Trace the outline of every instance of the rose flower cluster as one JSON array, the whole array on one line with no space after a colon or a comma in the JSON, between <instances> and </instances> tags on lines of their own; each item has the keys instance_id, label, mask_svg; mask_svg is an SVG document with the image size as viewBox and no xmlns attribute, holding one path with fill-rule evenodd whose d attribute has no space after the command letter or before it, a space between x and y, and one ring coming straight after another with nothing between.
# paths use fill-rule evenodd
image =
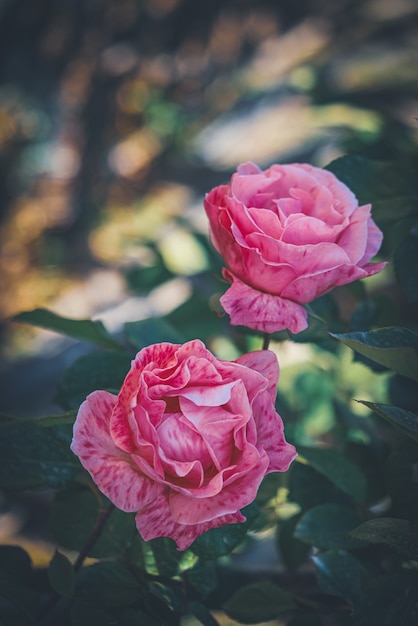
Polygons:
<instances>
[{"instance_id":1,"label":"rose flower cluster","mask_svg":"<svg viewBox=\"0 0 418 626\"><path fill-rule=\"evenodd\" d=\"M274 352L263 350L245 354L233 362L217 359L199 339L182 344L161 343L146 347L137 354L117 396L106 391L94 391L79 408L71 447L100 490L121 510L136 513L136 527L144 540L162 536L172 538L180 550L186 550L199 535L212 528L245 521L241 509L252 502L265 475L271 472L286 471L296 455L295 447L285 440L283 422L275 408L279 366ZM295 334L307 328L307 312L302 306L335 287L379 272L385 263L368 263L380 247L382 235L370 216L370 205L360 206L352 192L331 173L305 164L275 165L263 172L252 163L239 166L229 185L215 187L204 199L212 242L225 261L224 276L231 284L221 301L232 322L268 333L287 328Z\"/></svg>"}]
</instances>

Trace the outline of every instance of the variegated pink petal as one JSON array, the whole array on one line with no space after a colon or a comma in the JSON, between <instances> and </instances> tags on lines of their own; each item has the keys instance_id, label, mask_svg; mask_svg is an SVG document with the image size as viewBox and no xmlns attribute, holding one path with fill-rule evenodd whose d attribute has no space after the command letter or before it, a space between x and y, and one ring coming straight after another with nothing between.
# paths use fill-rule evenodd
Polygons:
<instances>
[{"instance_id":1,"label":"variegated pink petal","mask_svg":"<svg viewBox=\"0 0 418 626\"><path fill-rule=\"evenodd\" d=\"M84 403L80 407L74 427L71 449L79 458L82 465L88 471L99 488L117 507L125 511L134 512L151 502L162 489L161 487L147 478L136 469L129 456L115 444L110 435L109 430L110 417L116 402L116 396L105 391L96 391L89 395Z\"/></svg>"},{"instance_id":2,"label":"variegated pink petal","mask_svg":"<svg viewBox=\"0 0 418 626\"><path fill-rule=\"evenodd\" d=\"M244 366L250 370L253 370L263 375L268 381L268 390L273 401L275 401L277 390L277 384L279 379L280 371L279 364L277 358L273 352L266 350L260 350L247 353L238 358L236 362Z\"/></svg>"},{"instance_id":3,"label":"variegated pink petal","mask_svg":"<svg viewBox=\"0 0 418 626\"><path fill-rule=\"evenodd\" d=\"M179 523L193 525L207 522L216 517L235 513L254 501L260 484L266 472L269 462L267 455L263 451L257 465L249 470L242 471L242 475L227 485L217 494L212 497L192 497L182 493L171 491L169 497L169 506L174 520Z\"/></svg>"},{"instance_id":4,"label":"variegated pink petal","mask_svg":"<svg viewBox=\"0 0 418 626\"><path fill-rule=\"evenodd\" d=\"M237 278L231 273L224 270L223 273L225 277L232 281L232 285L220 299L222 306L230 316L232 325L243 325L253 329L268 333L272 333L280 330L287 329L294 333L299 333L307 328L307 312L301 305L290 300L255 290Z\"/></svg>"},{"instance_id":5,"label":"variegated pink petal","mask_svg":"<svg viewBox=\"0 0 418 626\"><path fill-rule=\"evenodd\" d=\"M136 524L138 531L144 540L149 540L159 537L170 537L175 541L179 550L186 550L195 540L195 539L208 530L225 525L245 522L246 519L239 510L236 513L220 516L203 523L188 525L176 522L172 517L167 498L165 494L160 494L155 501L140 511L136 516Z\"/></svg>"}]
</instances>

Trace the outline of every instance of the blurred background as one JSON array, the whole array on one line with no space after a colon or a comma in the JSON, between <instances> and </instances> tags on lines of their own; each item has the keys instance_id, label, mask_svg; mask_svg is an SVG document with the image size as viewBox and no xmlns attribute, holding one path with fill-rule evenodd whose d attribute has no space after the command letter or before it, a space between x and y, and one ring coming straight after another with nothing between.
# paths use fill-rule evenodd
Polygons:
<instances>
[{"instance_id":1,"label":"blurred background","mask_svg":"<svg viewBox=\"0 0 418 626\"><path fill-rule=\"evenodd\" d=\"M97 317L116 335L123 322L172 312L189 299L191 292L199 292L206 305L215 288L205 278L219 264L208 243L202 196L213 186L226 181L238 163L251 159L263 168L274 162L307 161L322 167L340 155L353 153L384 159L416 153L418 138L418 6L415 0L299 0L54 0L0 0L0 260L2 343L0 410L25 415L42 415L53 407L51 387L65 367L86 348L52 334L9 322L11 315L40 306L72 318Z\"/></svg>"}]
</instances>

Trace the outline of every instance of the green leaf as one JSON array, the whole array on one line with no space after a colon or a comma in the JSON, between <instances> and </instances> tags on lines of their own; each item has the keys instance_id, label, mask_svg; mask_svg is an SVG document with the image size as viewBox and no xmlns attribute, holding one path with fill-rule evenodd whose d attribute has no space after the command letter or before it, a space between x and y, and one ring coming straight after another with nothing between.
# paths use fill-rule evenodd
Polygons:
<instances>
[{"instance_id":1,"label":"green leaf","mask_svg":"<svg viewBox=\"0 0 418 626\"><path fill-rule=\"evenodd\" d=\"M120 345L109 335L102 322L89 320L80 320L65 318L45 309L34 309L34 310L21 313L13 317L13 321L20 322L43 328L63 334L79 340L87 341L99 346L112 349L120 349Z\"/></svg>"},{"instance_id":2,"label":"green leaf","mask_svg":"<svg viewBox=\"0 0 418 626\"><path fill-rule=\"evenodd\" d=\"M301 615L297 615L291 618L286 624L286 626L322 626L322 620L318 615L314 614L303 614Z\"/></svg>"},{"instance_id":3,"label":"green leaf","mask_svg":"<svg viewBox=\"0 0 418 626\"><path fill-rule=\"evenodd\" d=\"M70 366L59 384L56 396L56 401L67 410L77 409L90 393L96 390L106 390L118 392L131 366L132 355L124 352L95 352L84 356L77 360Z\"/></svg>"},{"instance_id":4,"label":"green leaf","mask_svg":"<svg viewBox=\"0 0 418 626\"><path fill-rule=\"evenodd\" d=\"M222 556L226 556L245 539L248 530L259 514L259 508L254 502L252 504L244 508L242 512L248 520L244 523L227 525L218 528L212 529L201 535L195 540L190 548L194 554L205 560L212 560Z\"/></svg>"},{"instance_id":5,"label":"green leaf","mask_svg":"<svg viewBox=\"0 0 418 626\"><path fill-rule=\"evenodd\" d=\"M7 626L12 625L27 625L35 623L36 616L39 610L40 599L37 593L32 589L13 577L2 569L0 571L0 604L3 612L10 617L13 615L13 621L6 622Z\"/></svg>"},{"instance_id":6,"label":"green leaf","mask_svg":"<svg viewBox=\"0 0 418 626\"><path fill-rule=\"evenodd\" d=\"M233 594L231 598L224 604L223 608L230 617L244 624L258 623L275 619L280 615L287 613L297 608L295 602L291 596L279 587L267 581L265 582L257 582L243 587Z\"/></svg>"},{"instance_id":7,"label":"green leaf","mask_svg":"<svg viewBox=\"0 0 418 626\"><path fill-rule=\"evenodd\" d=\"M418 334L406 328L400 327L389 327L367 332L357 332L345 334L332 334L332 336L359 353L384 366L404 376L418 380Z\"/></svg>"},{"instance_id":8,"label":"green leaf","mask_svg":"<svg viewBox=\"0 0 418 626\"><path fill-rule=\"evenodd\" d=\"M165 342L176 343L174 344L182 343L182 339L175 329L166 321L160 318L151 318L135 322L129 322L124 325L125 334L131 343L139 350L152 344Z\"/></svg>"},{"instance_id":9,"label":"green leaf","mask_svg":"<svg viewBox=\"0 0 418 626\"><path fill-rule=\"evenodd\" d=\"M136 608L128 608L126 609L118 610L116 614L117 620L113 622L112 626L113 626L116 622L118 626L164 626L161 621L148 614L143 611ZM102 622L90 622L89 626L93 624L99 624L102 626Z\"/></svg>"},{"instance_id":10,"label":"green leaf","mask_svg":"<svg viewBox=\"0 0 418 626\"><path fill-rule=\"evenodd\" d=\"M294 537L294 531L300 516L297 515L282 522L278 528L278 534L277 541L280 554L287 569L292 572L296 570L307 561L307 559L311 552L310 546Z\"/></svg>"},{"instance_id":11,"label":"green leaf","mask_svg":"<svg viewBox=\"0 0 418 626\"><path fill-rule=\"evenodd\" d=\"M389 404L393 406L399 407L418 415L418 398L416 381L396 374L395 374L388 379L388 390Z\"/></svg>"},{"instance_id":12,"label":"green leaf","mask_svg":"<svg viewBox=\"0 0 418 626\"><path fill-rule=\"evenodd\" d=\"M406 435L418 442L418 415L404 409L397 407L379 403L376 403L360 400L358 402L365 405L399 429Z\"/></svg>"},{"instance_id":13,"label":"green leaf","mask_svg":"<svg viewBox=\"0 0 418 626\"><path fill-rule=\"evenodd\" d=\"M417 223L409 235L401 242L394 255L394 263L395 273L400 284L404 288L410 302L416 303L418 300L418 227Z\"/></svg>"},{"instance_id":14,"label":"green leaf","mask_svg":"<svg viewBox=\"0 0 418 626\"><path fill-rule=\"evenodd\" d=\"M205 597L216 589L218 582L217 570L215 561L199 561L195 566L184 573L184 576L188 584L202 596Z\"/></svg>"},{"instance_id":15,"label":"green leaf","mask_svg":"<svg viewBox=\"0 0 418 626\"><path fill-rule=\"evenodd\" d=\"M303 511L318 505L328 503L350 504L350 498L333 484L330 479L317 471L312 466L296 462L292 464L289 473L289 501L298 503Z\"/></svg>"},{"instance_id":16,"label":"green leaf","mask_svg":"<svg viewBox=\"0 0 418 626\"><path fill-rule=\"evenodd\" d=\"M166 626L159 621L138 608L103 608L100 604L93 606L83 601L79 600L73 603L71 611L71 626L94 626L98 625L103 626Z\"/></svg>"},{"instance_id":17,"label":"green leaf","mask_svg":"<svg viewBox=\"0 0 418 626\"><path fill-rule=\"evenodd\" d=\"M116 623L119 626L119 622L116 621L115 615L106 608L100 606L99 602L97 606L93 606L85 601L76 600L72 605L71 610L71 626L91 626L95 625L106 626L115 626ZM137 623L142 626L142 621ZM148 626L145 622L143 626Z\"/></svg>"},{"instance_id":18,"label":"green leaf","mask_svg":"<svg viewBox=\"0 0 418 626\"><path fill-rule=\"evenodd\" d=\"M32 577L33 574L30 557L23 549L17 546L2 545L0 548L0 624L6 626L28 626L34 619L38 610L39 604L39 599L36 593L31 589Z\"/></svg>"},{"instance_id":19,"label":"green leaf","mask_svg":"<svg viewBox=\"0 0 418 626\"><path fill-rule=\"evenodd\" d=\"M208 299L204 297L199 293L193 293L192 297L169 314L165 318L174 328L178 329L185 341L192 340L198 338L206 342L211 335L222 334L223 330L229 328L229 324L226 317L220 318L210 309Z\"/></svg>"},{"instance_id":20,"label":"green leaf","mask_svg":"<svg viewBox=\"0 0 418 626\"><path fill-rule=\"evenodd\" d=\"M160 611L170 617L174 615L181 615L183 608L183 598L179 595L175 589L167 584L162 584L161 582L153 581L148 584L147 599L148 597L148 602L151 594L159 603L159 611ZM157 607L157 604L153 605Z\"/></svg>"},{"instance_id":21,"label":"green leaf","mask_svg":"<svg viewBox=\"0 0 418 626\"><path fill-rule=\"evenodd\" d=\"M75 586L75 574L74 569L68 558L58 551L56 549L48 569L48 579L53 589L60 595L69 599L73 594Z\"/></svg>"},{"instance_id":22,"label":"green leaf","mask_svg":"<svg viewBox=\"0 0 418 626\"><path fill-rule=\"evenodd\" d=\"M367 602L360 604L353 621L343 621L342 625L355 624L355 626L413 626L418 623L418 613L416 602L418 595L418 581L415 571L403 572L398 572L375 576L369 581Z\"/></svg>"},{"instance_id":23,"label":"green leaf","mask_svg":"<svg viewBox=\"0 0 418 626\"><path fill-rule=\"evenodd\" d=\"M60 488L70 483L80 473L81 467L78 460L69 448L72 436L72 427L63 425L44 427L36 420L17 420L0 425L0 488L8 490L20 490L44 487Z\"/></svg>"},{"instance_id":24,"label":"green leaf","mask_svg":"<svg viewBox=\"0 0 418 626\"><path fill-rule=\"evenodd\" d=\"M295 537L315 547L324 549L337 548L344 548L348 549L352 548L361 547L361 543L352 539L348 535L349 531L353 529L361 523L361 519L357 513L351 508L344 506L332 504L326 504L315 507L306 512L297 523L294 534Z\"/></svg>"},{"instance_id":25,"label":"green leaf","mask_svg":"<svg viewBox=\"0 0 418 626\"><path fill-rule=\"evenodd\" d=\"M141 597L141 585L137 578L127 569L120 564L108 561L103 561L84 568L79 572L76 588L76 596L77 600L93 605L104 607L126 607L138 601Z\"/></svg>"},{"instance_id":26,"label":"green leaf","mask_svg":"<svg viewBox=\"0 0 418 626\"><path fill-rule=\"evenodd\" d=\"M391 224L403 219L415 216L418 212L418 197L415 195L403 195L393 198L381 199L373 202L373 216L378 218L379 223L384 224Z\"/></svg>"},{"instance_id":27,"label":"green leaf","mask_svg":"<svg viewBox=\"0 0 418 626\"><path fill-rule=\"evenodd\" d=\"M219 626L218 622L213 616L205 605L196 601L190 601L187 606L187 612L195 616L200 623L204 626Z\"/></svg>"},{"instance_id":28,"label":"green leaf","mask_svg":"<svg viewBox=\"0 0 418 626\"><path fill-rule=\"evenodd\" d=\"M37 424L41 427L44 428L52 426L67 425L73 425L75 421L77 415L77 411L71 410L63 413L49 416L40 418L37 420Z\"/></svg>"},{"instance_id":29,"label":"green leaf","mask_svg":"<svg viewBox=\"0 0 418 626\"><path fill-rule=\"evenodd\" d=\"M316 573L319 585L326 593L343 598L355 608L361 606L367 599L370 582L369 573L359 560L349 553L343 550L331 550L313 557L312 557L316 567Z\"/></svg>"},{"instance_id":30,"label":"green leaf","mask_svg":"<svg viewBox=\"0 0 418 626\"><path fill-rule=\"evenodd\" d=\"M72 550L79 551L92 531L98 517L100 510L108 505L108 500L101 496L101 502L97 495L86 487L77 485L61 491L55 495L50 514L50 525L56 541L60 546ZM129 549L131 541L137 533L135 526L133 515L126 513L115 508L112 512L99 539L90 552L89 556L100 558L122 555Z\"/></svg>"},{"instance_id":31,"label":"green leaf","mask_svg":"<svg viewBox=\"0 0 418 626\"><path fill-rule=\"evenodd\" d=\"M416 572L412 571L398 572L376 577L371 580L370 598L370 602L369 606L362 610L359 626L392 626L396 624L404 626L412 626L418 623L418 609L416 599L418 596L418 583Z\"/></svg>"},{"instance_id":32,"label":"green leaf","mask_svg":"<svg viewBox=\"0 0 418 626\"><path fill-rule=\"evenodd\" d=\"M399 553L409 559L418 560L418 532L413 528L408 520L392 518L377 518L379 519L370 520L360 525L349 533L351 537L370 543L385 544L391 547Z\"/></svg>"},{"instance_id":33,"label":"green leaf","mask_svg":"<svg viewBox=\"0 0 418 626\"><path fill-rule=\"evenodd\" d=\"M418 458L418 447L416 443L409 438L405 438L396 445L391 451L385 461L384 475L386 491L390 498L391 504L390 515L397 518L410 519L418 519L418 482L417 478Z\"/></svg>"},{"instance_id":34,"label":"green leaf","mask_svg":"<svg viewBox=\"0 0 418 626\"><path fill-rule=\"evenodd\" d=\"M0 545L0 568L10 576L18 580L23 581L29 579L32 571L31 561L30 557L25 550L18 546L6 545Z\"/></svg>"},{"instance_id":35,"label":"green leaf","mask_svg":"<svg viewBox=\"0 0 418 626\"><path fill-rule=\"evenodd\" d=\"M152 550L155 562L155 564L159 574L163 576L170 577L175 576L178 572L178 565L183 556L182 552L178 551L175 543L172 539L164 537L160 537L147 542L148 547Z\"/></svg>"},{"instance_id":36,"label":"green leaf","mask_svg":"<svg viewBox=\"0 0 418 626\"><path fill-rule=\"evenodd\" d=\"M416 178L412 169L405 164L400 165L394 162L375 161L361 156L343 156L333 161L325 167L332 172L354 192L360 204L374 203L378 199L386 200L403 196L416 195L417 191Z\"/></svg>"},{"instance_id":37,"label":"green leaf","mask_svg":"<svg viewBox=\"0 0 418 626\"><path fill-rule=\"evenodd\" d=\"M125 277L129 291L143 294L174 277L174 275L164 265L161 258L159 258L156 265L144 267L133 266L126 270Z\"/></svg>"},{"instance_id":38,"label":"green leaf","mask_svg":"<svg viewBox=\"0 0 418 626\"><path fill-rule=\"evenodd\" d=\"M312 467L325 476L336 486L342 491L350 496L355 500L359 502L364 501L367 495L367 484L365 478L360 469L345 457L338 451L330 448L318 448L299 446L298 451L299 455L309 463Z\"/></svg>"}]
</instances>

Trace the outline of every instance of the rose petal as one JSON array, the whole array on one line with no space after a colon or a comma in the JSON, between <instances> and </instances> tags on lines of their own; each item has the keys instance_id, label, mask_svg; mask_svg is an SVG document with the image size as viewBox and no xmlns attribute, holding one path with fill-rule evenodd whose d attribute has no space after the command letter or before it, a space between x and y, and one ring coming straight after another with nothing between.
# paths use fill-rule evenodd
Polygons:
<instances>
[{"instance_id":1,"label":"rose petal","mask_svg":"<svg viewBox=\"0 0 418 626\"><path fill-rule=\"evenodd\" d=\"M219 471L233 463L234 445L234 431L241 427L245 426L252 416L251 409L245 394L239 405L240 413L234 414L222 407L207 407L204 411L185 398L181 400L181 408L184 415L196 428L205 443L207 453L209 454L215 468Z\"/></svg>"},{"instance_id":2,"label":"rose petal","mask_svg":"<svg viewBox=\"0 0 418 626\"><path fill-rule=\"evenodd\" d=\"M328 190L332 197L332 203L333 209L342 215L350 215L358 206L357 198L351 190L331 172L324 169L315 167L308 164L294 164L292 165L300 171L304 171L310 174L312 183L316 188L322 188L322 190ZM325 202L319 202L317 197L315 204L315 216L327 221L327 215L329 211L329 205ZM298 177L294 187L300 188L301 186Z\"/></svg>"},{"instance_id":3,"label":"rose petal","mask_svg":"<svg viewBox=\"0 0 418 626\"><path fill-rule=\"evenodd\" d=\"M364 278L370 275L366 269L353 265L348 264L343 266L314 274L306 275L296 279L283 290L283 296L291 299L302 304L310 302L318 297L323 295L335 287L347 284L361 278Z\"/></svg>"},{"instance_id":4,"label":"rose petal","mask_svg":"<svg viewBox=\"0 0 418 626\"><path fill-rule=\"evenodd\" d=\"M257 165L252 162L245 162L247 163L240 164L238 165L237 170L238 174L243 175L247 175L258 174L262 171Z\"/></svg>"},{"instance_id":5,"label":"rose petal","mask_svg":"<svg viewBox=\"0 0 418 626\"><path fill-rule=\"evenodd\" d=\"M300 246L304 246L310 244L335 243L343 227L342 223L337 226L324 223L322 220L310 216L298 215L293 215L288 219L286 224L283 229L282 242Z\"/></svg>"},{"instance_id":6,"label":"rose petal","mask_svg":"<svg viewBox=\"0 0 418 626\"><path fill-rule=\"evenodd\" d=\"M135 519L137 528L143 539L146 541L159 537L170 537L175 541L179 550L186 550L198 536L211 529L230 524L246 522L246 518L238 511L235 513L217 517L207 522L194 525L188 525L177 523L172 517L166 494L160 494L155 501L146 507L137 514Z\"/></svg>"},{"instance_id":7,"label":"rose petal","mask_svg":"<svg viewBox=\"0 0 418 626\"><path fill-rule=\"evenodd\" d=\"M180 414L168 414L158 429L159 443L159 453L164 455L163 460L168 462L164 464L169 467L173 474L182 477L192 470L198 471L199 477L199 487L203 482L202 466L207 467L211 461L205 442L202 437L196 429L191 427L191 423ZM200 467L195 466L195 460L198 460Z\"/></svg>"},{"instance_id":8,"label":"rose petal","mask_svg":"<svg viewBox=\"0 0 418 626\"><path fill-rule=\"evenodd\" d=\"M337 242L346 252L352 264L357 264L361 265L360 260L364 257L368 238L368 227L371 205L365 205L360 207L352 214L349 225L342 231L338 238Z\"/></svg>"},{"instance_id":9,"label":"rose petal","mask_svg":"<svg viewBox=\"0 0 418 626\"><path fill-rule=\"evenodd\" d=\"M269 395L265 394L260 394L255 400L253 407L254 417L257 429L257 445L264 449L269 459L269 464L267 472L280 471L280 472L287 471L292 461L296 458L297 454L295 447L286 441L283 433L284 427L282 420L275 410L274 405Z\"/></svg>"},{"instance_id":10,"label":"rose petal","mask_svg":"<svg viewBox=\"0 0 418 626\"><path fill-rule=\"evenodd\" d=\"M374 222L371 217L370 217L367 223L368 229L368 235L366 247L363 257L358 261L359 265L364 266L370 259L374 257L379 250L383 239L383 233L377 226Z\"/></svg>"},{"instance_id":11,"label":"rose petal","mask_svg":"<svg viewBox=\"0 0 418 626\"><path fill-rule=\"evenodd\" d=\"M277 393L277 384L279 379L280 371L278 360L274 353L268 350L260 350L245 354L238 358L236 362L250 370L253 370L264 376L268 381L268 391L273 401L275 401Z\"/></svg>"},{"instance_id":12,"label":"rose petal","mask_svg":"<svg viewBox=\"0 0 418 626\"><path fill-rule=\"evenodd\" d=\"M271 239L258 233L250 233L246 238L246 244L251 247L259 250L265 263L269 264L273 267L276 264L292 266L293 271L293 275L300 275L308 272L313 273L317 271L323 271L349 263L350 260L345 250L335 243L323 242L315 244L306 244L300 245L283 241L279 241L275 242L274 249L271 248ZM247 264L248 273L251 274L252 267Z\"/></svg>"},{"instance_id":13,"label":"rose petal","mask_svg":"<svg viewBox=\"0 0 418 626\"><path fill-rule=\"evenodd\" d=\"M266 472L269 461L267 455L262 452L258 465L247 472L226 486L217 494L212 497L199 498L196 491L196 497L191 497L182 493L171 491L169 495L169 507L175 521L182 524L197 524L207 522L216 517L234 513L254 501L260 484Z\"/></svg>"},{"instance_id":14,"label":"rose petal","mask_svg":"<svg viewBox=\"0 0 418 626\"><path fill-rule=\"evenodd\" d=\"M74 427L71 449L79 458L83 466L91 475L94 481L99 488L116 506L124 511L133 512L146 505L154 499L162 489L159 485L149 480L134 467L129 456L115 444L110 435L109 428L110 416L117 400L116 396L105 391L96 391L89 395L84 403L80 407Z\"/></svg>"},{"instance_id":15,"label":"rose petal","mask_svg":"<svg viewBox=\"0 0 418 626\"><path fill-rule=\"evenodd\" d=\"M384 269L388 263L389 262L381 262L379 263L373 263L367 264L362 268L365 273L367 278L368 277L374 275L378 273Z\"/></svg>"},{"instance_id":16,"label":"rose petal","mask_svg":"<svg viewBox=\"0 0 418 626\"><path fill-rule=\"evenodd\" d=\"M219 301L230 316L232 325L243 325L258 331L271 333L288 328L292 333L299 333L307 328L307 313L302 306L290 300L258 291L245 284L225 269L222 274L233 283Z\"/></svg>"}]
</instances>

